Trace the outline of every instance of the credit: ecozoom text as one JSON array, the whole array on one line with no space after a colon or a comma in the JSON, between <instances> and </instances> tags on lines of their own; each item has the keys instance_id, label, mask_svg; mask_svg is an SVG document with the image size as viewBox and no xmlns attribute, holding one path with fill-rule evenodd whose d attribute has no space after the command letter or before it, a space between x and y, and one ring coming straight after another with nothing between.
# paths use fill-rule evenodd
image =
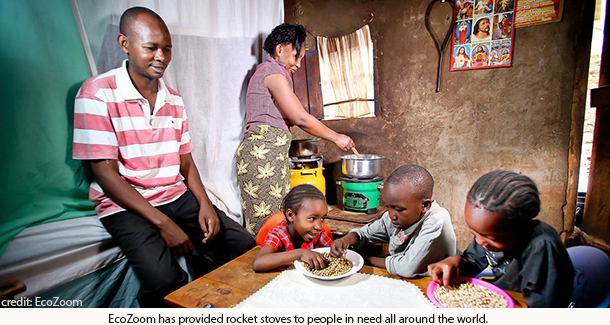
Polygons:
<instances>
[{"instance_id":1,"label":"credit: ecozoom text","mask_svg":"<svg viewBox=\"0 0 610 325\"><path fill-rule=\"evenodd\" d=\"M24 297L20 297L22 298L11 300L1 300L0 305L3 307L83 307L83 304L81 300L69 300L61 299L58 297L46 298L36 297L32 298Z\"/></svg>"}]
</instances>

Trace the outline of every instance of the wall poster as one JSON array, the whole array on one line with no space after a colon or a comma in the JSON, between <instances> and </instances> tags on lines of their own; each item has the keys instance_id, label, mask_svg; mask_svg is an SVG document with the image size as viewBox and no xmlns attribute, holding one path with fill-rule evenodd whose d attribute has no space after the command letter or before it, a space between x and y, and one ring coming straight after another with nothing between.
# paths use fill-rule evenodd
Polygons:
<instances>
[{"instance_id":1,"label":"wall poster","mask_svg":"<svg viewBox=\"0 0 610 325\"><path fill-rule=\"evenodd\" d=\"M519 0L516 7L515 27L520 27L552 22L561 21L563 10L563 0Z\"/></svg>"},{"instance_id":2,"label":"wall poster","mask_svg":"<svg viewBox=\"0 0 610 325\"><path fill-rule=\"evenodd\" d=\"M455 25L453 31L451 61L450 71L468 70L503 67L509 67L512 63L512 53L514 38L514 32L515 0L455 0Z\"/></svg>"}]
</instances>

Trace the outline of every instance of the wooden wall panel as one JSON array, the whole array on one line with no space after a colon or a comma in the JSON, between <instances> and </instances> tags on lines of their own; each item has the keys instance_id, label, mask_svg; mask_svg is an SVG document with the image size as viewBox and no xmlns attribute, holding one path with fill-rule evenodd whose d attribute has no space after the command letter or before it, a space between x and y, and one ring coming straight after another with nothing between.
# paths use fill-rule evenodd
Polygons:
<instances>
[{"instance_id":1,"label":"wooden wall panel","mask_svg":"<svg viewBox=\"0 0 610 325\"><path fill-rule=\"evenodd\" d=\"M321 81L319 65L319 59L317 50L308 50L304 59L306 62L307 81L308 91L309 109L309 113L320 120L324 118L324 114L323 101L321 87Z\"/></svg>"}]
</instances>

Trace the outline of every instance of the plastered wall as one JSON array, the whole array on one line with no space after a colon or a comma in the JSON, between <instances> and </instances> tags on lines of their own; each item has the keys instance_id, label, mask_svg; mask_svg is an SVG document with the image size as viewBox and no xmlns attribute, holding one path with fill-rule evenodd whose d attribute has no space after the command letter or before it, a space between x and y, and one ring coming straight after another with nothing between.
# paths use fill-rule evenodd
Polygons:
<instances>
[{"instance_id":1,"label":"plastered wall","mask_svg":"<svg viewBox=\"0 0 610 325\"><path fill-rule=\"evenodd\" d=\"M451 213L460 249L464 249L472 238L462 217L466 194L473 182L483 173L496 169L508 169L528 175L537 183L541 192L542 208L540 218L561 231L563 226L562 206L566 203L566 189L568 181L568 157L576 57L575 43L581 11L579 1L566 0L563 20L559 22L516 29L512 67L471 71L449 72L449 49L442 68L441 91L436 93L437 51L424 23L428 0L285 0L286 21L305 25L317 35L338 36L350 33L367 23L371 12L375 18L370 25L375 45L378 94L380 114L377 118L325 121L326 126L353 138L360 153L380 154L386 157L382 173L384 177L401 164L414 163L426 167L436 180L434 198ZM330 142L322 141L320 145L329 177L338 177L342 152ZM451 10L435 9L432 20L441 23ZM292 128L294 139L311 137L297 128ZM315 48L314 38L310 34L306 45Z\"/></svg>"}]
</instances>

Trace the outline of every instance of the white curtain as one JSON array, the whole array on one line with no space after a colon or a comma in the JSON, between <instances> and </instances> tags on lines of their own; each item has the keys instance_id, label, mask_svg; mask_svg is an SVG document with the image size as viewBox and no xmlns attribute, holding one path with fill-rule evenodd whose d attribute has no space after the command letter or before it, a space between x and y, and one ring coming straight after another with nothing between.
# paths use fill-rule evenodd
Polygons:
<instances>
[{"instance_id":1,"label":"white curtain","mask_svg":"<svg viewBox=\"0 0 610 325\"><path fill-rule=\"evenodd\" d=\"M374 116L374 83L373 46L369 26L367 25L350 34L336 38L316 37L319 56L321 81L325 118L348 118L370 116Z\"/></svg>"},{"instance_id":2,"label":"white curtain","mask_svg":"<svg viewBox=\"0 0 610 325\"><path fill-rule=\"evenodd\" d=\"M240 192L237 185L234 155L243 136L245 121L245 95L248 81L258 63L266 59L261 43L272 28L283 22L284 16L283 0L140 0L118 0L110 2L95 0L73 0L76 20L82 31L81 35L86 51L96 66L91 68L94 73L100 73L119 66L125 56L120 50L116 41L120 16L125 9L134 6L148 7L160 15L169 27L173 42L172 61L164 76L166 83L182 95L188 112L191 135L194 146L192 154L200 172L202 181L212 202L241 224Z\"/></svg>"}]
</instances>

